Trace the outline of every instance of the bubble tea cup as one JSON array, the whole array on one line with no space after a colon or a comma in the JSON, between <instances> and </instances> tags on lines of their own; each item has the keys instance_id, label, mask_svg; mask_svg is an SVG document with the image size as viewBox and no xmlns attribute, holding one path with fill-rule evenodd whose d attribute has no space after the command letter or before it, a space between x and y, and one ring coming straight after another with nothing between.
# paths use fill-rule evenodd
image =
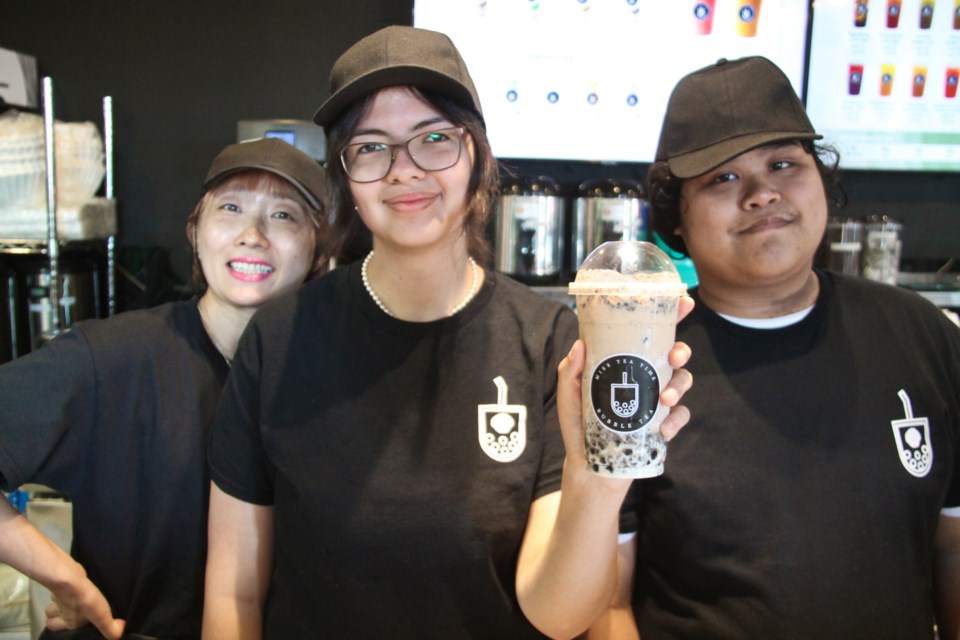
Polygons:
<instances>
[{"instance_id":1,"label":"bubble tea cup","mask_svg":"<svg viewBox=\"0 0 960 640\"><path fill-rule=\"evenodd\" d=\"M667 357L674 344L679 297L687 291L675 267L667 255L652 243L633 241L611 241L600 245L585 259L568 291L575 296L581 337L586 345L586 361L582 379L582 402L587 464L594 473L610 477L639 478L653 477L663 474L667 444L660 433L660 425L670 410L659 402L659 395L673 374Z\"/></svg>"}]
</instances>

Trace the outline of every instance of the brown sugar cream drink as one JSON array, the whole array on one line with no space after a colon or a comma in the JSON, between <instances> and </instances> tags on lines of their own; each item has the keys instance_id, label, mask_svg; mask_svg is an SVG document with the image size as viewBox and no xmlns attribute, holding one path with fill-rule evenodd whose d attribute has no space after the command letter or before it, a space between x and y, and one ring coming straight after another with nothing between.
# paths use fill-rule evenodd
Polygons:
<instances>
[{"instance_id":1,"label":"brown sugar cream drink","mask_svg":"<svg viewBox=\"0 0 960 640\"><path fill-rule=\"evenodd\" d=\"M575 296L581 337L586 344L586 361L582 379L582 399L587 463L595 473L608 476L636 478L654 477L663 473L667 446L658 428L669 411L659 403L659 395L673 373L667 358L675 340L678 299L686 290L675 267L665 253L651 243L614 241L602 244L585 259L568 291Z\"/></svg>"}]
</instances>

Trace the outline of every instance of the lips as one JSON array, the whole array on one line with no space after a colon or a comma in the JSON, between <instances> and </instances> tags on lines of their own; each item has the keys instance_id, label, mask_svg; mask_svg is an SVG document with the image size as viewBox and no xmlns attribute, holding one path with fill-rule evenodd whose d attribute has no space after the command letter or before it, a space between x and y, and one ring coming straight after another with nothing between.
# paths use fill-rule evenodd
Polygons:
<instances>
[{"instance_id":1,"label":"lips","mask_svg":"<svg viewBox=\"0 0 960 640\"><path fill-rule=\"evenodd\" d=\"M413 192L385 199L384 203L391 208L398 211L417 211L430 206L439 196L438 194L426 192Z\"/></svg>"},{"instance_id":2,"label":"lips","mask_svg":"<svg viewBox=\"0 0 960 640\"><path fill-rule=\"evenodd\" d=\"M254 282L264 280L274 272L274 267L265 261L252 259L241 259L230 260L227 264L232 276L243 281Z\"/></svg>"},{"instance_id":3,"label":"lips","mask_svg":"<svg viewBox=\"0 0 960 640\"><path fill-rule=\"evenodd\" d=\"M751 221L741 228L740 233L745 234L758 233L770 230L778 229L792 224L794 220L794 216L782 214L769 214Z\"/></svg>"}]
</instances>

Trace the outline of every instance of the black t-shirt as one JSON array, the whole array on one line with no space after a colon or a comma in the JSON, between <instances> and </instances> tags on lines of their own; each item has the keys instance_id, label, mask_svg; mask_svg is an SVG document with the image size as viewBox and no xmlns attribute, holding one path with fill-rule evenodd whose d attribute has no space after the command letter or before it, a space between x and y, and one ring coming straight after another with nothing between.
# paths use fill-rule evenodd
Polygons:
<instances>
[{"instance_id":1,"label":"black t-shirt","mask_svg":"<svg viewBox=\"0 0 960 640\"><path fill-rule=\"evenodd\" d=\"M701 304L678 328L678 338L691 345L694 386L683 398L693 418L669 447L663 477L635 483L624 507L623 529L637 531L638 557L634 607L643 638L930 639L932 634L931 563L933 538L942 507L960 505L960 476L956 464L960 439L960 332L938 309L915 294L867 281L821 272L821 294L812 312L799 323L780 329L750 329L730 323Z\"/></svg>"},{"instance_id":2,"label":"black t-shirt","mask_svg":"<svg viewBox=\"0 0 960 640\"><path fill-rule=\"evenodd\" d=\"M228 368L203 331L195 300L121 314L109 319L81 323L35 352L0 367L0 486L9 491L27 482L41 483L66 494L74 504L73 554L106 597L116 617L127 619L127 632L161 638L199 638L200 632L206 541L206 519L209 484L205 455L206 436Z\"/></svg>"},{"instance_id":3,"label":"black t-shirt","mask_svg":"<svg viewBox=\"0 0 960 640\"><path fill-rule=\"evenodd\" d=\"M311 638L540 638L517 606L514 584L516 560L531 501L559 489L564 452L555 407L557 365L576 337L576 318L570 310L502 276L489 273L477 297L456 316L434 322L412 323L390 318L375 306L361 283L358 264L337 270L258 312L245 333L218 411L210 447L211 474L220 488L243 501L274 506L274 572L265 614L265 638Z\"/></svg>"}]
</instances>

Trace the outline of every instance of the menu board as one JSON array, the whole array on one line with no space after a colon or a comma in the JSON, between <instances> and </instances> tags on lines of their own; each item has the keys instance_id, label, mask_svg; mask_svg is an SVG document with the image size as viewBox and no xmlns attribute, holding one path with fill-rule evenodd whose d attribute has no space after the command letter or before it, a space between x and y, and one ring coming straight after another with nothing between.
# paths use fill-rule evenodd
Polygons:
<instances>
[{"instance_id":1,"label":"menu board","mask_svg":"<svg viewBox=\"0 0 960 640\"><path fill-rule=\"evenodd\" d=\"M956 95L960 70L960 0L817 0L813 11L807 101L807 111L817 130L840 151L841 166L848 169L960 171L960 104Z\"/></svg>"},{"instance_id":2,"label":"menu board","mask_svg":"<svg viewBox=\"0 0 960 640\"><path fill-rule=\"evenodd\" d=\"M733 59L747 55L764 55L780 65L800 93L802 87L808 19L808 2L790 0L414 0L414 25L447 33L462 53L479 92L494 154L502 158L555 159L618 162L651 162L654 158L660 127L670 93L682 75L723 58Z\"/></svg>"}]
</instances>

